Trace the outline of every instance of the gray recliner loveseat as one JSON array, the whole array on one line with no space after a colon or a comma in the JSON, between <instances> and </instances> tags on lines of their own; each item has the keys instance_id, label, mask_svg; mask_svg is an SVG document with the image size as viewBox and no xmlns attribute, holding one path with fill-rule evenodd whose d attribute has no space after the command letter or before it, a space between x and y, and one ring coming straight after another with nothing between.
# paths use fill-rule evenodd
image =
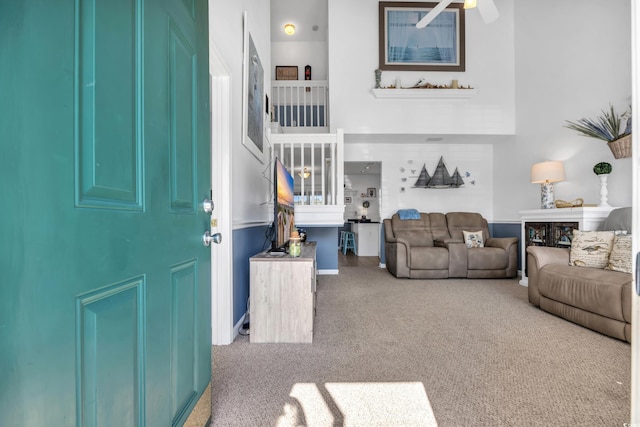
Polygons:
<instances>
[{"instance_id":1,"label":"gray recliner loveseat","mask_svg":"<svg viewBox=\"0 0 640 427\"><path fill-rule=\"evenodd\" d=\"M385 260L387 269L396 277L405 278L437 279L448 278L508 278L517 276L518 239L514 237L491 238L487 221L479 213L469 212L451 212L446 214L440 213L420 213L417 219L400 219L400 215L396 213L390 218L384 220L385 242ZM463 235L463 231L472 232L482 231L484 247L467 247Z\"/></svg>"},{"instance_id":2,"label":"gray recliner loveseat","mask_svg":"<svg viewBox=\"0 0 640 427\"><path fill-rule=\"evenodd\" d=\"M580 325L618 339L630 342L631 332L632 273L599 268L570 265L570 250L562 248L530 246L527 248L528 284L528 298L530 303L550 313ZM620 208L612 211L601 226L600 231L611 231L624 230L631 234L631 208ZM631 251L629 250L627 262L631 263Z\"/></svg>"}]
</instances>

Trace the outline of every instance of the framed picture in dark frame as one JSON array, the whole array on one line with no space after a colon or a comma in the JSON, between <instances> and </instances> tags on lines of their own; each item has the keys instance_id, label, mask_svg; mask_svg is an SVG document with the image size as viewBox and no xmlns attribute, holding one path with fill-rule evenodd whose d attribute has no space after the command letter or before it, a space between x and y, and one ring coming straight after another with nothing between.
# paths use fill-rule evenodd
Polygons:
<instances>
[{"instance_id":1,"label":"framed picture in dark frame","mask_svg":"<svg viewBox=\"0 0 640 427\"><path fill-rule=\"evenodd\" d=\"M426 2L386 2L379 2L379 69L384 70L413 71L465 71L465 12L462 3L452 3L447 7L430 23L426 27L419 29L415 25L438 3Z\"/></svg>"},{"instance_id":2,"label":"framed picture in dark frame","mask_svg":"<svg viewBox=\"0 0 640 427\"><path fill-rule=\"evenodd\" d=\"M367 188L367 197L376 197L376 188Z\"/></svg>"},{"instance_id":3,"label":"framed picture in dark frame","mask_svg":"<svg viewBox=\"0 0 640 427\"><path fill-rule=\"evenodd\" d=\"M298 66L276 66L276 80L298 80Z\"/></svg>"}]
</instances>

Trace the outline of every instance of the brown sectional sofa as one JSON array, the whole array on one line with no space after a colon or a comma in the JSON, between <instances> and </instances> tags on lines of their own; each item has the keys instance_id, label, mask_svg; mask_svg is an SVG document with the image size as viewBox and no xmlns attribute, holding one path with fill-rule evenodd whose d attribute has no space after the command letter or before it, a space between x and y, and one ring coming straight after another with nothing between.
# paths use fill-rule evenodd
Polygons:
<instances>
[{"instance_id":1,"label":"brown sectional sofa","mask_svg":"<svg viewBox=\"0 0 640 427\"><path fill-rule=\"evenodd\" d=\"M400 219L398 214L384 220L386 268L396 277L405 278L437 279L446 278L508 278L517 276L518 239L514 237L502 238L491 238L487 221L479 213L467 212L452 212L447 214L439 213L420 213L420 219ZM485 248L467 248L463 238L463 231L479 231L483 232Z\"/></svg>"},{"instance_id":2,"label":"brown sectional sofa","mask_svg":"<svg viewBox=\"0 0 640 427\"><path fill-rule=\"evenodd\" d=\"M569 266L570 250L561 248L529 246L527 250L528 286L528 297L530 302L543 310L570 321L609 336L629 342L631 338L631 318L632 274L598 268ZM624 229L631 233L630 214L630 207L613 210L601 228L603 230L613 230ZM628 224L621 224L620 218L629 218Z\"/></svg>"}]
</instances>

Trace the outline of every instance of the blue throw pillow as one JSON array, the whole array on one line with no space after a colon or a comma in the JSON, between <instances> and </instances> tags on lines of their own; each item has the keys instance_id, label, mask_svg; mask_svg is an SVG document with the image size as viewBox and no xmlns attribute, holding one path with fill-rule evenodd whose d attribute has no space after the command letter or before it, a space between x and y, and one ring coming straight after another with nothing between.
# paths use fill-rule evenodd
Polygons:
<instances>
[{"instance_id":1,"label":"blue throw pillow","mask_svg":"<svg viewBox=\"0 0 640 427\"><path fill-rule=\"evenodd\" d=\"M418 219L420 219L420 213L415 209L401 209L397 211L397 212L401 220Z\"/></svg>"}]
</instances>

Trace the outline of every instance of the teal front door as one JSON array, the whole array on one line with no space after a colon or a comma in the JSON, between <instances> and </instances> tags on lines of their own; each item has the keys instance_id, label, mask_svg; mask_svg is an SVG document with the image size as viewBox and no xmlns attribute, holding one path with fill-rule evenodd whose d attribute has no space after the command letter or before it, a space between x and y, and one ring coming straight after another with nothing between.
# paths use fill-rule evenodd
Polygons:
<instances>
[{"instance_id":1,"label":"teal front door","mask_svg":"<svg viewBox=\"0 0 640 427\"><path fill-rule=\"evenodd\" d=\"M203 212L201 201L210 194L210 164L207 0L25 0L0 2L0 268L0 426L180 426L210 380L210 250L202 245L202 234L209 229L209 216Z\"/></svg>"}]
</instances>

